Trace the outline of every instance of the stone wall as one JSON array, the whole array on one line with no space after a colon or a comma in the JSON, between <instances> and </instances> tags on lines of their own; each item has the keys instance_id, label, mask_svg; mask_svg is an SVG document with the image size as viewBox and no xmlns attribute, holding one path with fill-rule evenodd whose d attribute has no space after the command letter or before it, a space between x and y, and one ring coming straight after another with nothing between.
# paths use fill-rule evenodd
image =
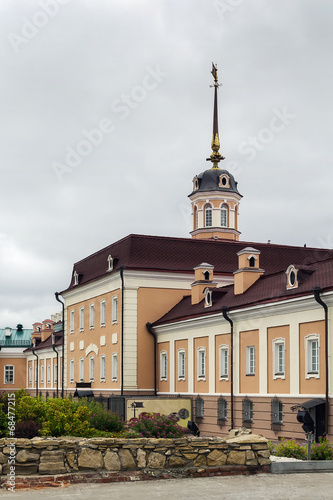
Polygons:
<instances>
[{"instance_id":1,"label":"stone wall","mask_svg":"<svg viewBox=\"0 0 333 500\"><path fill-rule=\"evenodd\" d=\"M9 461L13 456L13 444L15 441L15 475L35 475L75 473L85 471L133 471L138 470L155 472L170 469L199 469L224 466L246 466L259 469L270 464L268 445L265 438L251 434L227 438L189 437L174 439L151 439L145 438L127 439L105 438L41 438L37 437L32 439L0 439L0 466L2 475L8 475L11 471Z\"/></svg>"}]
</instances>

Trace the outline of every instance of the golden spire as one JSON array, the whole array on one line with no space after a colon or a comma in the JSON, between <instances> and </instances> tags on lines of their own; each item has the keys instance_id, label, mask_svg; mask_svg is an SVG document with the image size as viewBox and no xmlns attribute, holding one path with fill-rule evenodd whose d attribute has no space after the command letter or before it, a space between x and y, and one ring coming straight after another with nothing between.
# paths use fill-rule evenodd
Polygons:
<instances>
[{"instance_id":1,"label":"golden spire","mask_svg":"<svg viewBox=\"0 0 333 500\"><path fill-rule=\"evenodd\" d=\"M212 70L211 72L214 78L214 85L211 86L214 87L214 102L213 125L213 133L211 145L212 151L213 151L209 158L207 158L207 161L211 161L213 164L212 169L218 169L218 163L225 158L219 153L220 145L218 130L218 118L217 95L217 90L220 85L218 82L217 71L217 66L212 63Z\"/></svg>"}]
</instances>

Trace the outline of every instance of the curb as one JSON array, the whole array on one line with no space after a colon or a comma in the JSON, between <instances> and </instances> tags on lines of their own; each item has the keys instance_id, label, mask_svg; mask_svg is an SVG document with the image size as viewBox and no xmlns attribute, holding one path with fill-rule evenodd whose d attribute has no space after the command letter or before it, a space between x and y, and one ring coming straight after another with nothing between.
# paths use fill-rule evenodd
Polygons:
<instances>
[{"instance_id":1,"label":"curb","mask_svg":"<svg viewBox=\"0 0 333 500\"><path fill-rule=\"evenodd\" d=\"M316 473L333 472L333 461L312 461L278 462L271 462L271 474L282 474L305 473Z\"/></svg>"}]
</instances>

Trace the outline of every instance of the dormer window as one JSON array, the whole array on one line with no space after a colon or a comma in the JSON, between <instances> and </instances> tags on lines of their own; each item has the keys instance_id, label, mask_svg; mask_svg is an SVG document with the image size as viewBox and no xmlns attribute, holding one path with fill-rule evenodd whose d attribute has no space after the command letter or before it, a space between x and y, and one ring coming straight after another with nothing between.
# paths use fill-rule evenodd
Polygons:
<instances>
[{"instance_id":1,"label":"dormer window","mask_svg":"<svg viewBox=\"0 0 333 500\"><path fill-rule=\"evenodd\" d=\"M206 288L204 292L205 298L205 307L209 307L212 306L212 291L207 288Z\"/></svg>"},{"instance_id":2,"label":"dormer window","mask_svg":"<svg viewBox=\"0 0 333 500\"><path fill-rule=\"evenodd\" d=\"M193 183L193 190L195 191L199 189L199 183L197 178L194 178Z\"/></svg>"},{"instance_id":3,"label":"dormer window","mask_svg":"<svg viewBox=\"0 0 333 500\"><path fill-rule=\"evenodd\" d=\"M74 275L74 285L78 285L78 279L79 277L77 272L75 270Z\"/></svg>"},{"instance_id":4,"label":"dormer window","mask_svg":"<svg viewBox=\"0 0 333 500\"><path fill-rule=\"evenodd\" d=\"M251 255L248 259L249 263L249 267L250 267L254 268L256 263L256 257L252 255L252 257Z\"/></svg>"},{"instance_id":5,"label":"dormer window","mask_svg":"<svg viewBox=\"0 0 333 500\"><path fill-rule=\"evenodd\" d=\"M206 270L208 271L204 271L203 273L204 277L205 282L206 281L210 280L210 271Z\"/></svg>"},{"instance_id":6,"label":"dormer window","mask_svg":"<svg viewBox=\"0 0 333 500\"><path fill-rule=\"evenodd\" d=\"M287 278L287 289L289 289L298 288L298 284L297 275L298 271L295 267L294 265L290 265L287 270L286 272Z\"/></svg>"},{"instance_id":7,"label":"dormer window","mask_svg":"<svg viewBox=\"0 0 333 500\"><path fill-rule=\"evenodd\" d=\"M219 179L219 187L225 188L229 188L230 186L229 180L229 176L226 174L222 174Z\"/></svg>"},{"instance_id":8,"label":"dormer window","mask_svg":"<svg viewBox=\"0 0 333 500\"><path fill-rule=\"evenodd\" d=\"M107 259L108 266L107 271L112 271L113 269L113 259L111 255L109 255Z\"/></svg>"}]
</instances>

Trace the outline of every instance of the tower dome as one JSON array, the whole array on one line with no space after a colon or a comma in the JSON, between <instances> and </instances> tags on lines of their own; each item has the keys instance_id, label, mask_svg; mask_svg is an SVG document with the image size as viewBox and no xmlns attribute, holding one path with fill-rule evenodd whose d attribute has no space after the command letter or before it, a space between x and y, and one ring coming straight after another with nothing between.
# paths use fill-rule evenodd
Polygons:
<instances>
[{"instance_id":1,"label":"tower dome","mask_svg":"<svg viewBox=\"0 0 333 500\"><path fill-rule=\"evenodd\" d=\"M217 90L219 86L217 76L217 67L213 64L212 72L214 79L214 103L213 136L211 146L213 152L207 160L213 163L213 167L205 171L194 177L193 182L193 190L189 197L192 204L193 229L190 234L195 238L206 238L238 240L240 232L238 230L238 214L239 202L242 197L237 188L237 183L232 175L226 170L219 169L218 163L225 158L219 153L220 145L218 131Z\"/></svg>"}]
</instances>

